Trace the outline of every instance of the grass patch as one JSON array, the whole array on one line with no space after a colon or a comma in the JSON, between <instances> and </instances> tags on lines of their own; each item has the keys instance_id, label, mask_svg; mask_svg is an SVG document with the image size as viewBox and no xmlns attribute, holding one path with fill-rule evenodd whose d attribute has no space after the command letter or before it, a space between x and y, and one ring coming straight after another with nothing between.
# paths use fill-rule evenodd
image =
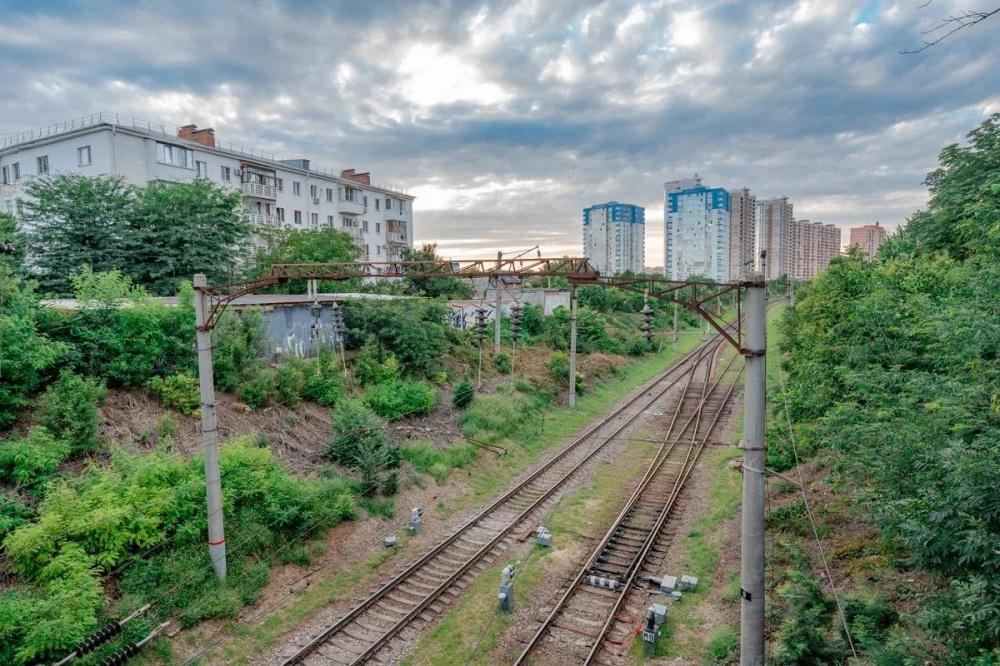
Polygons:
<instances>
[{"instance_id":1,"label":"grass patch","mask_svg":"<svg viewBox=\"0 0 1000 666\"><path fill-rule=\"evenodd\" d=\"M454 468L466 468L474 462L479 450L471 444L463 443L445 448L437 448L427 442L420 441L404 444L400 447L402 459L411 463L414 468L433 477L438 484L443 484Z\"/></svg>"},{"instance_id":2,"label":"grass patch","mask_svg":"<svg viewBox=\"0 0 1000 666\"><path fill-rule=\"evenodd\" d=\"M221 630L232 633L232 639L217 650L205 655L199 662L209 663L213 654L218 657L218 663L233 664L243 664L249 662L263 650L276 643L281 636L299 624L315 611L348 595L356 592L356 588L376 569L392 556L403 554L406 549L406 537L402 535L396 549L386 549L364 561L339 570L334 574L313 580L308 587L293 596L290 601L282 606L280 612L272 613L259 623L248 626L230 623Z\"/></svg>"}]
</instances>

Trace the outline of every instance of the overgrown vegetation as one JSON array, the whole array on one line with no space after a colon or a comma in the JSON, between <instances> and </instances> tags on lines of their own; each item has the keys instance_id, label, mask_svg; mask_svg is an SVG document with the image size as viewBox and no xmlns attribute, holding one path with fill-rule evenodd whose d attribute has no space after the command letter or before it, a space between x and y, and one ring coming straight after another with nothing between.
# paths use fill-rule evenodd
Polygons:
<instances>
[{"instance_id":1,"label":"overgrown vegetation","mask_svg":"<svg viewBox=\"0 0 1000 666\"><path fill-rule=\"evenodd\" d=\"M148 601L157 600L157 615L177 613L189 624L208 617L233 617L244 604L255 599L266 580L269 565L288 556L287 545L356 514L349 485L337 477L296 479L270 453L244 438L222 447L221 469L229 527L230 575L224 584L214 577L204 546L205 521L203 463L198 456L187 461L160 451L141 457L118 453L109 467L55 482L39 506L36 521L14 528L3 541L13 567L26 584L0 593L0 662L18 664L60 656L97 627L106 608L99 577L134 558L121 579L122 595L115 617Z\"/></svg>"},{"instance_id":2,"label":"overgrown vegetation","mask_svg":"<svg viewBox=\"0 0 1000 666\"><path fill-rule=\"evenodd\" d=\"M921 599L921 611L912 619L932 643L926 647L940 662L957 664L982 663L1000 659L1000 509L996 489L1000 465L1000 264L1000 113L972 132L968 146L950 146L941 153L941 167L928 176L931 198L928 210L917 213L882 249L877 260L869 264L856 254L834 261L825 275L799 289L796 306L785 314L782 334L789 380L782 394L807 455L816 449L830 454L886 537L902 551L900 562L933 573L937 592ZM787 439L776 435L771 441L770 464L780 469L792 464ZM901 640L879 647L880 663L902 663L918 636L913 637L906 652L889 653Z\"/></svg>"}]
</instances>

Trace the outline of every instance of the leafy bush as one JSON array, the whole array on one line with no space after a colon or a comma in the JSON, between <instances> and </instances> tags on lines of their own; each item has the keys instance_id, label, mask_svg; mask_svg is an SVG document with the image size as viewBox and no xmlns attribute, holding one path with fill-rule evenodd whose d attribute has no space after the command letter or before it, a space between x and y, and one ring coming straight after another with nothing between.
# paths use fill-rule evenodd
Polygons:
<instances>
[{"instance_id":1,"label":"leafy bush","mask_svg":"<svg viewBox=\"0 0 1000 666\"><path fill-rule=\"evenodd\" d=\"M546 364L546 370L551 379L561 386L565 386L568 382L569 374L569 359L567 354L557 352L551 355ZM586 388L586 384L584 378L578 372L575 379L575 385L576 393L580 394L584 392Z\"/></svg>"},{"instance_id":2,"label":"leafy bush","mask_svg":"<svg viewBox=\"0 0 1000 666\"><path fill-rule=\"evenodd\" d=\"M29 289L24 288L19 279L11 278L8 267L0 265L0 339L4 341L0 348L0 366L4 372L0 384L0 430L9 427L18 417L22 409L27 406L31 395L50 377L54 369L69 351L68 345L54 341L39 331L36 320L37 310Z\"/></svg>"},{"instance_id":3,"label":"leafy bush","mask_svg":"<svg viewBox=\"0 0 1000 666\"><path fill-rule=\"evenodd\" d=\"M510 355L501 352L501 353L493 355L492 360L499 373L505 375L509 375L512 371L512 361Z\"/></svg>"},{"instance_id":4,"label":"leafy bush","mask_svg":"<svg viewBox=\"0 0 1000 666\"><path fill-rule=\"evenodd\" d=\"M56 382L49 386L39 401L38 410L39 419L52 435L65 441L74 452L89 451L98 448L100 417L98 406L106 397L106 389L102 381L82 377L69 370L64 370L60 374Z\"/></svg>"},{"instance_id":5,"label":"leafy bush","mask_svg":"<svg viewBox=\"0 0 1000 666\"><path fill-rule=\"evenodd\" d=\"M204 462L199 456L186 460L158 451L140 457L116 453L109 468L91 469L79 477L55 482L38 508L38 520L17 528L5 538L4 545L24 583L0 595L0 662L19 663L63 654L96 626L99 609L105 604L98 576L136 557L120 578L123 596L140 602L156 600L167 614L177 612L186 625L207 617L234 616L242 605L256 600L266 580L269 563L292 542L357 514L349 485L339 478L296 478L265 448L260 448L248 437L222 446L220 467L225 494L230 575L224 583L215 579L204 545ZM163 546L153 554L138 555L155 546Z\"/></svg>"},{"instance_id":6,"label":"leafy bush","mask_svg":"<svg viewBox=\"0 0 1000 666\"><path fill-rule=\"evenodd\" d=\"M400 366L395 356L390 353L384 354L375 339L372 337L367 340L353 366L355 376L361 384L366 386L393 382L400 377Z\"/></svg>"},{"instance_id":7,"label":"leafy bush","mask_svg":"<svg viewBox=\"0 0 1000 666\"><path fill-rule=\"evenodd\" d=\"M778 648L774 653L775 664L803 666L820 663L832 663L841 656L841 651L827 642L827 635L831 626L832 603L822 592L821 584L806 570L794 569L789 572L788 581L779 588L779 594L789 607L784 617L778 637Z\"/></svg>"},{"instance_id":8,"label":"leafy bush","mask_svg":"<svg viewBox=\"0 0 1000 666\"><path fill-rule=\"evenodd\" d=\"M269 350L263 315L257 308L238 311L230 310L224 313L213 332L213 362L216 386L222 391L236 391L246 382L257 377Z\"/></svg>"},{"instance_id":9,"label":"leafy bush","mask_svg":"<svg viewBox=\"0 0 1000 666\"><path fill-rule=\"evenodd\" d=\"M333 406L344 393L343 378L339 362L334 355L327 351L322 351L306 372L305 379L305 385L303 389L303 397L325 406Z\"/></svg>"},{"instance_id":10,"label":"leafy bush","mask_svg":"<svg viewBox=\"0 0 1000 666\"><path fill-rule=\"evenodd\" d=\"M472 402L475 396L474 390L468 375L465 375L455 386L453 390L452 403L456 409L463 409L469 406Z\"/></svg>"},{"instance_id":11,"label":"leafy bush","mask_svg":"<svg viewBox=\"0 0 1000 666\"><path fill-rule=\"evenodd\" d=\"M254 409L274 404L277 396L274 375L268 368L259 368L255 374L250 379L239 386L237 394L242 402Z\"/></svg>"},{"instance_id":12,"label":"leafy bush","mask_svg":"<svg viewBox=\"0 0 1000 666\"><path fill-rule=\"evenodd\" d=\"M437 392L428 382L420 380L401 379L391 383L382 383L368 389L364 394L363 401L369 407L378 415L390 421L398 420L410 415L428 415L437 402Z\"/></svg>"},{"instance_id":13,"label":"leafy bush","mask_svg":"<svg viewBox=\"0 0 1000 666\"><path fill-rule=\"evenodd\" d=\"M31 510L16 498L7 496L6 494L0 493L0 542L11 532L22 525L27 524L32 515Z\"/></svg>"},{"instance_id":14,"label":"leafy bush","mask_svg":"<svg viewBox=\"0 0 1000 666\"><path fill-rule=\"evenodd\" d=\"M71 452L71 446L64 440L55 438L44 426L38 426L31 429L24 438L6 441L0 449L0 477L22 484L27 484L50 477Z\"/></svg>"},{"instance_id":15,"label":"leafy bush","mask_svg":"<svg viewBox=\"0 0 1000 666\"><path fill-rule=\"evenodd\" d=\"M429 301L407 300L386 302L372 301L352 301L346 305L345 318L348 329L348 343L356 345L373 338L384 353L392 354L407 373L429 376L441 368L441 360L458 337L458 333L444 323L448 312L445 305Z\"/></svg>"},{"instance_id":16,"label":"leafy bush","mask_svg":"<svg viewBox=\"0 0 1000 666\"><path fill-rule=\"evenodd\" d=\"M155 377L148 383L149 387L166 406L189 416L198 414L200 407L200 387L198 378L191 374L183 372L164 377Z\"/></svg>"},{"instance_id":17,"label":"leafy bush","mask_svg":"<svg viewBox=\"0 0 1000 666\"><path fill-rule=\"evenodd\" d=\"M739 633L729 626L721 626L713 630L706 647L707 664L722 666L738 662L740 639Z\"/></svg>"},{"instance_id":18,"label":"leafy bush","mask_svg":"<svg viewBox=\"0 0 1000 666\"><path fill-rule=\"evenodd\" d=\"M276 400L281 404L294 408L299 404L305 389L307 368L299 359L292 359L279 366L273 374L275 393Z\"/></svg>"},{"instance_id":19,"label":"leafy bush","mask_svg":"<svg viewBox=\"0 0 1000 666\"><path fill-rule=\"evenodd\" d=\"M360 477L359 490L362 495L373 495L382 484L382 477L385 471L399 467L399 449L389 441L385 422L362 402L353 398L341 400L333 414L334 437L328 447L328 453L333 460L358 472Z\"/></svg>"}]
</instances>

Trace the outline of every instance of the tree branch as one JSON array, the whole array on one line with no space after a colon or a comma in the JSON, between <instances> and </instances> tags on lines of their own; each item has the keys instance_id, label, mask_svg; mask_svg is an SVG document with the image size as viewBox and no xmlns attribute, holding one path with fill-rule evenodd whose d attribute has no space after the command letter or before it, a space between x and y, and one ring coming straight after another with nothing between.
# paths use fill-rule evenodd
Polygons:
<instances>
[{"instance_id":1,"label":"tree branch","mask_svg":"<svg viewBox=\"0 0 1000 666\"><path fill-rule=\"evenodd\" d=\"M963 10L960 14L951 16L942 20L940 24L928 30L922 32L923 35L931 35L943 30L948 30L930 41L925 40L922 47L915 49L905 49L899 52L903 54L916 54L940 43L955 33L979 23L995 15L1000 13L1000 6L995 9L986 11ZM928 6L932 0L924 4L921 8Z\"/></svg>"}]
</instances>

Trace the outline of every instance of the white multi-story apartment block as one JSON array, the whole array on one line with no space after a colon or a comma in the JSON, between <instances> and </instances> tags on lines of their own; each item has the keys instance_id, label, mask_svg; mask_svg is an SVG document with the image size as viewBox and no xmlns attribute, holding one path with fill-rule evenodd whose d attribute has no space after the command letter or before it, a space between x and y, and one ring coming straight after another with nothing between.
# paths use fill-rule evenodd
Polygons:
<instances>
[{"instance_id":1,"label":"white multi-story apartment block","mask_svg":"<svg viewBox=\"0 0 1000 666\"><path fill-rule=\"evenodd\" d=\"M747 278L754 268L755 258L756 221L756 198L748 188L729 191L730 207L729 264L729 281L739 281Z\"/></svg>"},{"instance_id":2,"label":"white multi-story apartment block","mask_svg":"<svg viewBox=\"0 0 1000 666\"><path fill-rule=\"evenodd\" d=\"M756 201L757 250L755 254L756 270L763 270L765 279L772 280L788 273L788 252L791 236L790 232L793 219L793 205L786 196L778 198L764 199ZM760 266L761 252L765 252L764 267Z\"/></svg>"},{"instance_id":3,"label":"white multi-story apartment block","mask_svg":"<svg viewBox=\"0 0 1000 666\"><path fill-rule=\"evenodd\" d=\"M730 193L725 189L703 187L700 178L696 177L687 181L672 181L665 184L665 226L664 269L665 275L674 280L683 280L693 277L705 277L720 282L728 282L730 274Z\"/></svg>"},{"instance_id":4,"label":"white multi-story apartment block","mask_svg":"<svg viewBox=\"0 0 1000 666\"><path fill-rule=\"evenodd\" d=\"M603 275L616 275L627 271L637 274L644 273L644 243L645 239L644 208L630 204L608 202L583 209L583 252L592 265Z\"/></svg>"},{"instance_id":5,"label":"white multi-story apartment block","mask_svg":"<svg viewBox=\"0 0 1000 666\"><path fill-rule=\"evenodd\" d=\"M287 160L218 144L213 130L187 125L172 133L162 127L103 113L0 140L0 212L18 213L27 179L69 172L89 176L118 176L139 185L157 181L182 183L202 177L243 195L244 214L254 230L255 241L259 246L274 228L304 229L335 228L349 234L366 259L373 261L398 259L404 249L413 247L413 197L396 189L373 184L369 174L349 169L335 173L313 167L308 159Z\"/></svg>"}]
</instances>

